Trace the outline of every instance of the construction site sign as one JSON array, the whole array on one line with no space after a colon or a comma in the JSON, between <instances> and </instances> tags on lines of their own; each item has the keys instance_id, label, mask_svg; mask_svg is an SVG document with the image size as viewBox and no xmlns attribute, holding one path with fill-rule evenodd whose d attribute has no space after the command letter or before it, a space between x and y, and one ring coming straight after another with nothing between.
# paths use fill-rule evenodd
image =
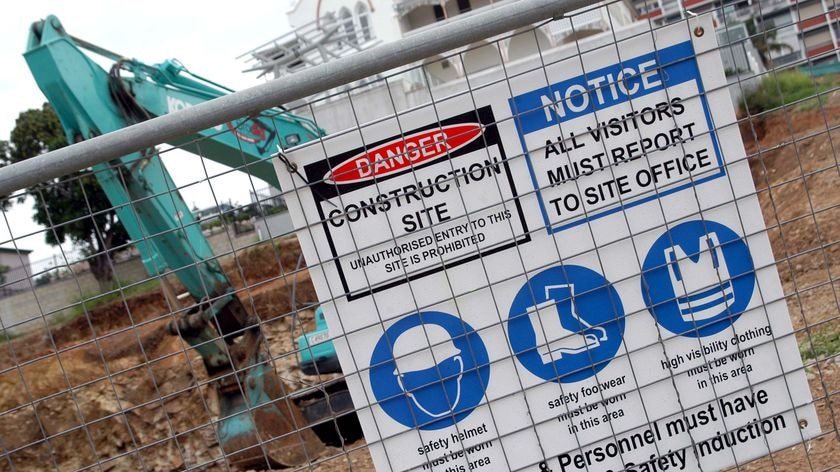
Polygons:
<instances>
[{"instance_id":1,"label":"construction site sign","mask_svg":"<svg viewBox=\"0 0 840 472\"><path fill-rule=\"evenodd\" d=\"M293 150L275 166L377 470L455 471L645 471L725 469L820 434L819 427L728 90L711 19L702 17L627 39L616 30L601 47L580 53L572 48L506 67L503 80Z\"/></svg>"},{"instance_id":2,"label":"construction site sign","mask_svg":"<svg viewBox=\"0 0 840 472\"><path fill-rule=\"evenodd\" d=\"M323 226L329 255L333 258L342 289L352 300L445 270L442 261L450 268L479 258L478 247L484 256L512 248L529 238L508 163L490 106L430 122L406 132L371 141L362 141L355 148L305 166L305 174L310 183L319 221L326 221ZM376 232L366 230L374 227L383 229Z\"/></svg>"}]
</instances>

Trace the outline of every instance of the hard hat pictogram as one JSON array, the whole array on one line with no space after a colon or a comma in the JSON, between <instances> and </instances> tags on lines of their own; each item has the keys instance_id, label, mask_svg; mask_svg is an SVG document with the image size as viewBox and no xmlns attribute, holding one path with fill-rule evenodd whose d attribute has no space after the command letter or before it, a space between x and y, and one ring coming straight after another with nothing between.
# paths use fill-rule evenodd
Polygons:
<instances>
[{"instance_id":1,"label":"hard hat pictogram","mask_svg":"<svg viewBox=\"0 0 840 472\"><path fill-rule=\"evenodd\" d=\"M464 363L460 350L455 345L449 333L441 326L434 324L426 324L413 327L401 334L394 344L393 353L395 365L394 374L401 389L417 409L432 417L437 418L450 414L456 409L461 397Z\"/></svg>"},{"instance_id":2,"label":"hard hat pictogram","mask_svg":"<svg viewBox=\"0 0 840 472\"><path fill-rule=\"evenodd\" d=\"M403 333L394 342L392 352L398 371L402 373L426 369L432 367L442 360L453 356L460 355L461 351L456 347L449 332L440 325L432 324L416 325Z\"/></svg>"},{"instance_id":3,"label":"hard hat pictogram","mask_svg":"<svg viewBox=\"0 0 840 472\"><path fill-rule=\"evenodd\" d=\"M466 418L482 400L490 378L488 354L481 337L469 325L459 318L448 313L429 311L416 313L402 318L388 328L376 344L371 359L370 382L372 390L382 409L394 420L406 426L427 430L435 430L450 426Z\"/></svg>"}]
</instances>

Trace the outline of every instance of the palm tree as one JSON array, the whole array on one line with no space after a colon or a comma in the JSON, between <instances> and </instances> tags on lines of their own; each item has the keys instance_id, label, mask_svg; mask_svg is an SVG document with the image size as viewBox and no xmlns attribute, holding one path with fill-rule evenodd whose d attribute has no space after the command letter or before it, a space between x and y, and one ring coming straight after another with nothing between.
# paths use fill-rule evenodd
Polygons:
<instances>
[{"instance_id":1,"label":"palm tree","mask_svg":"<svg viewBox=\"0 0 840 472\"><path fill-rule=\"evenodd\" d=\"M793 52L793 48L788 44L776 41L777 35L777 30L773 28L768 29L762 26L760 32L754 18L751 18L744 23L752 43L757 51L764 66L768 69L772 67L772 53L787 51Z\"/></svg>"}]
</instances>

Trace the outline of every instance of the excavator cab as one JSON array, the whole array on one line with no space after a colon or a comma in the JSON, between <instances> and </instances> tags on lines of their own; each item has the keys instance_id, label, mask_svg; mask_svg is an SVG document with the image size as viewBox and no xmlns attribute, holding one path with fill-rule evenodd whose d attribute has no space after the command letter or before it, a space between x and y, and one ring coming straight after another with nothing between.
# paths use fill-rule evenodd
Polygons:
<instances>
[{"instance_id":1,"label":"excavator cab","mask_svg":"<svg viewBox=\"0 0 840 472\"><path fill-rule=\"evenodd\" d=\"M306 333L298 338L297 341L299 352L299 363L302 372L307 375L317 375L340 372L341 370L333 342L329 339L329 331L324 317L323 308L319 306L315 312L315 329Z\"/></svg>"}]
</instances>

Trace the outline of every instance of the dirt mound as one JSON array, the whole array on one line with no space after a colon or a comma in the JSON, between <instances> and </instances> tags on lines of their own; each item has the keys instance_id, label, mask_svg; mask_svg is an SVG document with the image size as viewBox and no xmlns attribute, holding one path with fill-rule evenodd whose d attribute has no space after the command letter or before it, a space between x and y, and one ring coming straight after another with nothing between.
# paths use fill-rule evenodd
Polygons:
<instances>
[{"instance_id":1,"label":"dirt mound","mask_svg":"<svg viewBox=\"0 0 840 472\"><path fill-rule=\"evenodd\" d=\"M195 387L196 372L203 373L200 360L176 338L165 333L168 309L160 290L123 301L117 300L94 309L63 325L46 332L29 334L4 345L4 362L15 362L20 368L5 369L0 376L0 431L3 448L11 450L32 444L9 456L16 470L37 470L47 466L73 469L90 465L107 458L118 458L106 468L167 470L184 461L174 456L178 449L170 438L173 434L206 424L210 418ZM212 445L201 439L203 434L190 433L179 440L185 450L212 450ZM177 415L178 421L166 419Z\"/></svg>"},{"instance_id":2,"label":"dirt mound","mask_svg":"<svg viewBox=\"0 0 840 472\"><path fill-rule=\"evenodd\" d=\"M840 93L834 92L821 97L821 102L779 110L742 122L741 128L754 181L773 250L794 327L800 345L811 346L813 332L823 332L835 337L840 330L840 317L836 295L840 290L840 194L840 176L837 157L840 153ZM837 395L840 391L840 365L834 357L819 361L808 360L806 370L822 427L827 434L809 442L806 447L796 446L751 463L739 470L828 470L840 464L840 442L836 433L840 408Z\"/></svg>"},{"instance_id":3,"label":"dirt mound","mask_svg":"<svg viewBox=\"0 0 840 472\"><path fill-rule=\"evenodd\" d=\"M222 456L212 421L217 407L200 356L179 338L168 334L165 328L172 315L160 289L146 294L102 305L67 323L43 332L29 334L5 344L0 355L0 446L11 452L10 459L15 470L40 470L45 467L72 470L101 463L105 470L170 470L201 465L221 470L226 467L216 463ZM239 297L248 309L259 316L277 372L294 391L315 382L300 373L293 351L295 338L314 326L312 310L293 311L301 302L316 300L306 269L293 273L298 262L299 249L294 241L280 241L278 248L266 243L240 255L238 264L230 261L223 265L233 279L239 272ZM292 280L295 286L297 304L292 302Z\"/></svg>"},{"instance_id":4,"label":"dirt mound","mask_svg":"<svg viewBox=\"0 0 840 472\"><path fill-rule=\"evenodd\" d=\"M222 263L223 269L236 288L250 287L290 275L300 268L305 268L305 263L301 257L301 250L296 238L283 238L271 244L262 244L248 248L237 253L235 258L229 258Z\"/></svg>"},{"instance_id":5,"label":"dirt mound","mask_svg":"<svg viewBox=\"0 0 840 472\"><path fill-rule=\"evenodd\" d=\"M33 444L9 456L16 469L37 470L48 465L64 469L74 469L91 465L109 458L117 458L105 468L164 470L178 468L184 461L180 451L202 458L213 451L212 433L190 430L209 423L211 415L205 406L195 381L202 378L201 361L175 337L162 335L165 321L157 321L136 330L121 333L99 345L87 345L38 360L0 376L0 419L0 435L5 449L10 450ZM172 434L186 434L175 441Z\"/></svg>"},{"instance_id":6,"label":"dirt mound","mask_svg":"<svg viewBox=\"0 0 840 472\"><path fill-rule=\"evenodd\" d=\"M106 340L109 333L131 328L151 319L160 318L168 313L168 306L161 292L158 290L130 298L126 300L118 299L84 313L64 324L51 327L47 330L30 333L5 344L0 350L0 370L6 370L13 367L17 364L29 362L35 359L54 354L57 348L60 351L91 344L98 340Z\"/></svg>"},{"instance_id":7,"label":"dirt mound","mask_svg":"<svg viewBox=\"0 0 840 472\"><path fill-rule=\"evenodd\" d=\"M775 258L781 262L777 265L786 294L799 294L788 298L788 302L795 328L800 329L838 318L837 303L834 295L840 286L837 281L840 268L840 225L840 174L837 169L840 152L840 132L835 128L840 120L840 92L823 97L823 106L807 110L778 110L753 121L754 126L741 125L758 197L767 226ZM764 129L762 140L748 131L752 128Z\"/></svg>"}]
</instances>

